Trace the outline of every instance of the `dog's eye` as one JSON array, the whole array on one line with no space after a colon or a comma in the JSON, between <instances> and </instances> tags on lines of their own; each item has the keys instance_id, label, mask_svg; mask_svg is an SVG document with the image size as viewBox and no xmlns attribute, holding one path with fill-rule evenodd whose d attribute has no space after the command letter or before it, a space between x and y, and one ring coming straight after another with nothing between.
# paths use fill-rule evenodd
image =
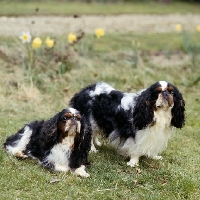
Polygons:
<instances>
[{"instance_id":1,"label":"dog's eye","mask_svg":"<svg viewBox=\"0 0 200 200\"><path fill-rule=\"evenodd\" d=\"M64 121L68 120L67 119L67 117L66 116L62 116L61 120Z\"/></svg>"}]
</instances>

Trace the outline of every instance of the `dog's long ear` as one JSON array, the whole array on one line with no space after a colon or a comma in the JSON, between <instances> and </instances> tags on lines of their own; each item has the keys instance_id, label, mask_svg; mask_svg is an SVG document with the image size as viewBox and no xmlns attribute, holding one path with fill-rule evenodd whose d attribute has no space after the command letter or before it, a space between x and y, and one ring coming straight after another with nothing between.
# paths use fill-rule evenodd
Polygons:
<instances>
[{"instance_id":1,"label":"dog's long ear","mask_svg":"<svg viewBox=\"0 0 200 200\"><path fill-rule=\"evenodd\" d=\"M171 125L177 128L182 128L184 126L185 122L185 102L182 96L182 95L177 88L173 86L174 87L173 91L173 95L174 105L172 109L172 116Z\"/></svg>"},{"instance_id":2,"label":"dog's long ear","mask_svg":"<svg viewBox=\"0 0 200 200\"><path fill-rule=\"evenodd\" d=\"M81 122L81 129L80 134L81 138L80 149L86 152L89 152L91 148L91 147L92 131L90 121L89 123L89 119L83 116Z\"/></svg>"},{"instance_id":3,"label":"dog's long ear","mask_svg":"<svg viewBox=\"0 0 200 200\"><path fill-rule=\"evenodd\" d=\"M135 131L144 129L146 127L150 124L153 123L153 115L154 117L153 111L151 98L151 94L150 89L146 89L137 96L135 100L135 103L133 111L133 125L135 129Z\"/></svg>"},{"instance_id":4,"label":"dog's long ear","mask_svg":"<svg viewBox=\"0 0 200 200\"><path fill-rule=\"evenodd\" d=\"M72 153L70 157L70 165L69 163L70 168L77 168L81 166L79 165L87 165L89 164L88 159L88 154L91 148L91 137L92 133L91 126L89 120L82 116L81 121L81 127L80 134L77 135L74 139L74 147Z\"/></svg>"},{"instance_id":5,"label":"dog's long ear","mask_svg":"<svg viewBox=\"0 0 200 200\"><path fill-rule=\"evenodd\" d=\"M55 116L48 120L44 122L41 132L40 139L40 141L44 144L48 146L49 144L49 147L55 144L55 141L57 141L57 142L62 139L59 136L57 128L57 124L59 120L61 113L60 115L61 111L59 114L58 112Z\"/></svg>"}]
</instances>

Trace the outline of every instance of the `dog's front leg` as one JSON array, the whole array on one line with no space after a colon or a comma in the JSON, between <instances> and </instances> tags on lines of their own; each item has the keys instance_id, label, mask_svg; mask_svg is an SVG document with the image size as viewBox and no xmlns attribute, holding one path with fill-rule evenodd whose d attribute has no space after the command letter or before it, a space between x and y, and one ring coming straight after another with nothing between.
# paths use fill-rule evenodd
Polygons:
<instances>
[{"instance_id":1,"label":"dog's front leg","mask_svg":"<svg viewBox=\"0 0 200 200\"><path fill-rule=\"evenodd\" d=\"M101 146L102 144L98 139L98 137L96 135L93 139L95 145L96 143L97 146Z\"/></svg>"},{"instance_id":2,"label":"dog's front leg","mask_svg":"<svg viewBox=\"0 0 200 200\"><path fill-rule=\"evenodd\" d=\"M92 152L97 153L98 151L95 146L94 143L94 138L92 136L91 143L91 148L90 152Z\"/></svg>"}]
</instances>

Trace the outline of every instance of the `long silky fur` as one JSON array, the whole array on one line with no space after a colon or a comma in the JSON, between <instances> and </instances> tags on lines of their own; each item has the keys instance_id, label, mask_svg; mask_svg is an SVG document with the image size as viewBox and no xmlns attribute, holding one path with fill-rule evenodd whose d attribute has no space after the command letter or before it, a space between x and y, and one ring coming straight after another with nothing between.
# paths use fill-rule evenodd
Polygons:
<instances>
[{"instance_id":1,"label":"long silky fur","mask_svg":"<svg viewBox=\"0 0 200 200\"><path fill-rule=\"evenodd\" d=\"M185 124L185 117L186 119L185 112L185 102L183 98L181 93L180 93L176 87L174 87L175 92L174 93L174 107L172 109L172 116L171 125L177 128L182 128Z\"/></svg>"},{"instance_id":2,"label":"long silky fur","mask_svg":"<svg viewBox=\"0 0 200 200\"><path fill-rule=\"evenodd\" d=\"M81 127L80 136L76 137L75 136L74 143L74 150L72 150L72 153L70 158L70 162L69 164L70 168L78 168L81 164L86 165L90 165L90 163L88 160L88 154L91 148L91 128L90 124L86 123L89 121L82 117L81 122L82 126Z\"/></svg>"},{"instance_id":3,"label":"long silky fur","mask_svg":"<svg viewBox=\"0 0 200 200\"><path fill-rule=\"evenodd\" d=\"M62 143L62 136L60 131L58 128L58 123L61 119L60 118L66 113L67 109L63 109L62 111L58 113L53 117L46 121L43 120L39 121L34 121L27 124L22 128L15 134L8 137L3 145L5 149L8 147L14 148L16 143L20 141L22 137L25 133L25 128L28 127L30 131L32 131L29 141L25 144L23 153L24 153L24 156L28 156L35 159L38 159L41 165L51 170L55 170L54 168L54 164L47 159L50 154L51 150L54 146ZM74 141L73 147L68 147L69 151L65 150L69 152L69 155L66 154L66 159L69 159L69 167L74 170L84 165L89 165L88 157L88 153L91 147L91 128L90 124L87 124L88 120L87 121L83 115L80 122L81 124L80 133L76 133ZM81 172L86 173L82 176L88 176L88 174L83 170Z\"/></svg>"},{"instance_id":4,"label":"long silky fur","mask_svg":"<svg viewBox=\"0 0 200 200\"><path fill-rule=\"evenodd\" d=\"M115 90L115 89L107 84L102 82L90 85L78 92L74 96L70 101L69 105L79 110L81 114L86 116L87 121L93 132L92 140L94 144L96 135L100 134L108 138L112 145L118 149L122 154L131 158L127 164L131 166L137 164L140 156L145 155L152 157L157 157L166 147L172 131L172 127L181 128L185 125L185 104L182 95L176 87L170 83L165 81L158 81L150 86L150 87L137 93L127 93ZM93 144L93 151L97 151L96 150Z\"/></svg>"},{"instance_id":5,"label":"long silky fur","mask_svg":"<svg viewBox=\"0 0 200 200\"><path fill-rule=\"evenodd\" d=\"M136 103L133 109L133 126L135 131L141 130L147 127L148 125L153 123L153 119L154 115L152 108L152 103L150 97L151 99L151 94L149 89L148 89L144 91L141 94L135 98L135 101Z\"/></svg>"}]
</instances>

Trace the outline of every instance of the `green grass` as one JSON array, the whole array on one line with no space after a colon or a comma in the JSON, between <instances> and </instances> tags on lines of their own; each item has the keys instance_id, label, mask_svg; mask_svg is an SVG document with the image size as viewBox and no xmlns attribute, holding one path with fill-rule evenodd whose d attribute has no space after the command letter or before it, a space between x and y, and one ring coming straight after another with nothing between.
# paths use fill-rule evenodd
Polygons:
<instances>
[{"instance_id":1,"label":"green grass","mask_svg":"<svg viewBox=\"0 0 200 200\"><path fill-rule=\"evenodd\" d=\"M89 159L92 164L87 170L90 174L90 178L81 178L69 173L52 173L38 165L36 161L28 159L24 160L17 159L0 149L0 157L1 166L0 175L1 200L28 199L62 199L80 199L84 200L91 199L128 199L150 199L154 200L167 199L185 199L198 200L200 196L200 169L199 165L200 155L199 117L200 103L200 82L192 84L194 79L200 75L200 63L198 55L194 64L191 59L192 51L189 55L182 51L183 41L183 35L174 33L166 34L148 34L142 35L113 33L107 34L98 40L91 40L92 35L87 35L74 47L78 50L73 55L73 66L72 70L62 75L57 74L56 70L51 71L54 66L51 62L45 67L45 72L41 71L37 76L41 83L35 81L32 86L24 80L23 61L21 57L23 50L15 38L0 37L0 47L9 59L5 59L3 55L0 55L0 71L1 75L0 84L0 144L5 141L6 137L14 133L26 123L36 119L47 119L68 105L69 99L84 86L99 81L105 81L120 90L134 92L145 87L159 80L166 80L176 85L182 93L186 102L187 119L185 127L181 130L175 130L174 134L163 154L164 160L156 161L142 156L139 168L131 168L126 165L127 160L120 156L110 147L106 144L106 140L102 140L104 144L97 154L90 154ZM139 62L137 67L133 67L133 47L131 43L133 39L139 41L142 45L138 48L139 56ZM55 37L56 43L55 49L58 53L62 41L67 40L66 36ZM199 34L195 32L192 36L192 44L199 44ZM61 179L57 182L51 183L51 179ZM159 62L155 62L159 58L163 59ZM35 67L40 70L39 64Z\"/></svg>"},{"instance_id":2,"label":"green grass","mask_svg":"<svg viewBox=\"0 0 200 200\"><path fill-rule=\"evenodd\" d=\"M120 34L107 34L107 36L101 40L96 40L95 43L95 47L98 52L102 52L107 51L105 52L110 52L118 50L127 49L132 47L132 40L136 41L140 43L140 47L138 47L144 51L159 51L169 49L176 50L180 50L183 41L184 35L185 34L179 33L161 33L153 34L149 33L143 34L126 33L122 33ZM190 39L192 43L197 43L200 41L199 38L200 34L196 32L197 33L188 34L190 35ZM105 45L108 44L109 42L109 45ZM123 48L122 46L123 43Z\"/></svg>"},{"instance_id":3,"label":"green grass","mask_svg":"<svg viewBox=\"0 0 200 200\"><path fill-rule=\"evenodd\" d=\"M170 4L165 5L157 2L145 2L137 3L139 2L133 3L114 3L116 4L106 3L102 4L102 3L80 3L75 2L75 3L63 1L57 1L53 0L51 1L14 1L16 2L10 1L0 1L0 15L10 16L33 15L37 14L38 15L72 15L79 14L77 15L84 14L125 14L123 13L130 14L162 14L179 13L183 14L190 13L200 13L200 4L189 3L179 2L174 2ZM37 13L36 8L40 10Z\"/></svg>"}]
</instances>

